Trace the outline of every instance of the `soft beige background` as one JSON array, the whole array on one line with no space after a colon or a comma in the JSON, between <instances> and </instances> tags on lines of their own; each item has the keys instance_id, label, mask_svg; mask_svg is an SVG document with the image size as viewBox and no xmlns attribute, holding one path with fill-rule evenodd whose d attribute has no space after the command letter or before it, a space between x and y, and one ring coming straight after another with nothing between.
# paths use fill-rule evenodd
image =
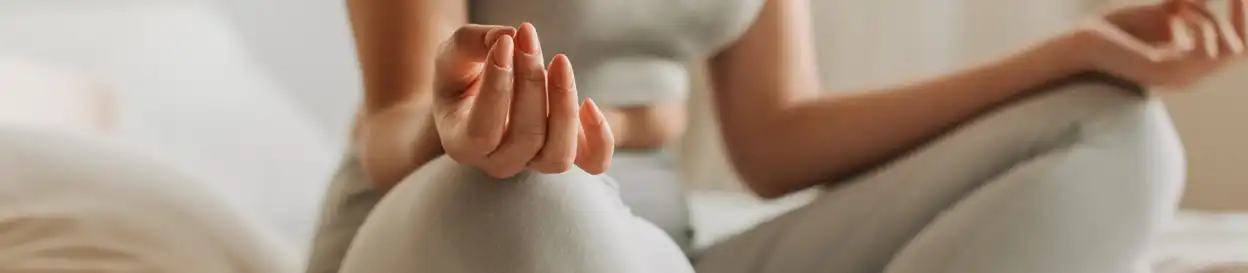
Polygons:
<instances>
[{"instance_id":1,"label":"soft beige background","mask_svg":"<svg viewBox=\"0 0 1248 273\"><path fill-rule=\"evenodd\" d=\"M1023 0L948 0L942 1L877 0L873 1L812 1L822 79L826 87L837 92L863 89L932 75L1012 52L1037 40L1068 27L1083 16L1105 6L1107 1L1089 0L1045 1ZM1239 141L1248 137L1248 123L1237 120L1248 116L1248 107L1237 107L1248 99L1248 93L1238 92L1248 85L1248 66L1224 74L1192 93L1166 96L1189 153L1190 179L1185 206L1190 208L1248 210L1248 182L1248 152ZM694 186L700 189L740 190L735 176L725 161L714 120L706 101L707 91L699 70L691 105L694 110L691 132L681 147L687 176Z\"/></svg>"},{"instance_id":2,"label":"soft beige background","mask_svg":"<svg viewBox=\"0 0 1248 273\"><path fill-rule=\"evenodd\" d=\"M1189 180L1184 205L1188 207L1213 210L1248 210L1248 121L1248 107L1244 107L1248 99L1248 66L1221 75L1193 93L1169 95L1167 101L1187 149L1189 166Z\"/></svg>"}]
</instances>

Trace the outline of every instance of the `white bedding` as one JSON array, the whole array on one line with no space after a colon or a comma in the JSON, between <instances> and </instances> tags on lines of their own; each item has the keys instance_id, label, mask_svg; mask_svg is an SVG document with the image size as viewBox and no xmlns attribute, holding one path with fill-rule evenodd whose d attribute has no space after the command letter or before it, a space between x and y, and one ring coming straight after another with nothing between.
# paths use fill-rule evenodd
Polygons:
<instances>
[{"instance_id":1,"label":"white bedding","mask_svg":"<svg viewBox=\"0 0 1248 273\"><path fill-rule=\"evenodd\" d=\"M1163 233L1158 237L1150 257L1157 269L1156 273L1189 272L1195 267L1206 265L1236 265L1240 268L1235 271L1210 271L1214 272L1248 272L1248 213L1220 213L1187 211L1179 214Z\"/></svg>"},{"instance_id":2,"label":"white bedding","mask_svg":"<svg viewBox=\"0 0 1248 273\"><path fill-rule=\"evenodd\" d=\"M1211 266L1248 264L1248 213L1221 213L1190 211L1181 211L1157 238L1146 263L1153 265L1154 273L1223 272L1248 272L1248 269L1234 269L1242 271L1203 271L1199 269ZM764 202L745 194L733 192L699 192L691 195L692 218L699 237L695 239L695 247L704 247L804 204L814 196L809 192L777 200Z\"/></svg>"},{"instance_id":3,"label":"white bedding","mask_svg":"<svg viewBox=\"0 0 1248 273\"><path fill-rule=\"evenodd\" d=\"M283 86L263 71L240 39L227 17L212 6L192 1L136 0L120 1L35 0L31 1L0 1L0 56L10 56L87 75L105 88L114 92L118 107L116 135L124 141L152 150L209 181L214 181L213 188L224 192L234 201L254 209L273 225L300 241L311 229L321 197L339 157L340 143L320 128L309 114L284 92Z\"/></svg>"}]
</instances>

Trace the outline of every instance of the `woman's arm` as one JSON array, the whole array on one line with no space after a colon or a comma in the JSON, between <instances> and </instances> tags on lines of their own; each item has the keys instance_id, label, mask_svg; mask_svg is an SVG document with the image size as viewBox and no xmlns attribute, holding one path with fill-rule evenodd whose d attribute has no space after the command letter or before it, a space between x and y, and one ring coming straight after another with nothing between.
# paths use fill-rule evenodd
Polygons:
<instances>
[{"instance_id":1,"label":"woman's arm","mask_svg":"<svg viewBox=\"0 0 1248 273\"><path fill-rule=\"evenodd\" d=\"M364 81L364 105L357 115L353 133L356 147L364 170L379 188L388 189L416 168L443 153L436 129L428 118L430 109L434 70L434 61L439 45L468 20L465 0L348 0L347 4Z\"/></svg>"},{"instance_id":2,"label":"woman's arm","mask_svg":"<svg viewBox=\"0 0 1248 273\"><path fill-rule=\"evenodd\" d=\"M348 0L347 5L358 55L364 78L366 108L377 110L388 108L398 103L414 100L426 100L431 88L437 46L459 27L467 23L467 11L465 0Z\"/></svg>"},{"instance_id":3,"label":"woman's arm","mask_svg":"<svg viewBox=\"0 0 1248 273\"><path fill-rule=\"evenodd\" d=\"M1075 60L1062 52L1064 43L1054 40L1059 46L1045 45L999 60L938 78L887 89L820 96L807 0L768 0L754 25L735 44L711 59L711 76L721 126L732 162L752 190L764 197L776 197L824 182L844 179L848 176L894 157L995 106L1021 96L1028 90L1052 80L1078 72Z\"/></svg>"}]
</instances>

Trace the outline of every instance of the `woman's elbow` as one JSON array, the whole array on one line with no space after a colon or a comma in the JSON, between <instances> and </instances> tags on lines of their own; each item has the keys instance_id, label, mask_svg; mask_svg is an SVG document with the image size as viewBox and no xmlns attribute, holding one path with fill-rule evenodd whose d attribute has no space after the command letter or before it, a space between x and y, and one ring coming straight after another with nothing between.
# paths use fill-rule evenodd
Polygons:
<instances>
[{"instance_id":1,"label":"woman's elbow","mask_svg":"<svg viewBox=\"0 0 1248 273\"><path fill-rule=\"evenodd\" d=\"M782 197L790 193L796 191L791 187L793 179L788 177L783 170L771 165L775 163L762 159L749 160L734 158L732 162L743 184L752 192L757 196L764 199L773 199Z\"/></svg>"},{"instance_id":2,"label":"woman's elbow","mask_svg":"<svg viewBox=\"0 0 1248 273\"><path fill-rule=\"evenodd\" d=\"M769 199L779 198L801 189L803 178L798 176L802 173L795 170L798 165L791 162L792 155L787 153L772 143L776 143L774 135L758 136L750 136L738 133L735 137L725 136L726 151L732 166L741 182L752 192L760 198Z\"/></svg>"},{"instance_id":3,"label":"woman's elbow","mask_svg":"<svg viewBox=\"0 0 1248 273\"><path fill-rule=\"evenodd\" d=\"M756 196L765 200L775 199L786 196L789 192L778 187L773 184L768 183L764 182L750 182L747 180L746 184L748 189Z\"/></svg>"}]
</instances>

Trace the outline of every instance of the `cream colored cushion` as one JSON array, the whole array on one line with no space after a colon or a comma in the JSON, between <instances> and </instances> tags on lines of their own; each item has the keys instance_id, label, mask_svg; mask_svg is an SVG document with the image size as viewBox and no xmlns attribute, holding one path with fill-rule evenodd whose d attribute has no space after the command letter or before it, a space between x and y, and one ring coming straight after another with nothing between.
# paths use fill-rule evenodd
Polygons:
<instances>
[{"instance_id":1,"label":"cream colored cushion","mask_svg":"<svg viewBox=\"0 0 1248 273\"><path fill-rule=\"evenodd\" d=\"M193 273L273 273L292 272L297 266L296 254L273 241L277 237L267 233L249 213L233 208L197 181L158 159L137 155L108 143L84 136L71 136L65 133L0 126L0 272L11 273L62 272Z\"/></svg>"}]
</instances>

